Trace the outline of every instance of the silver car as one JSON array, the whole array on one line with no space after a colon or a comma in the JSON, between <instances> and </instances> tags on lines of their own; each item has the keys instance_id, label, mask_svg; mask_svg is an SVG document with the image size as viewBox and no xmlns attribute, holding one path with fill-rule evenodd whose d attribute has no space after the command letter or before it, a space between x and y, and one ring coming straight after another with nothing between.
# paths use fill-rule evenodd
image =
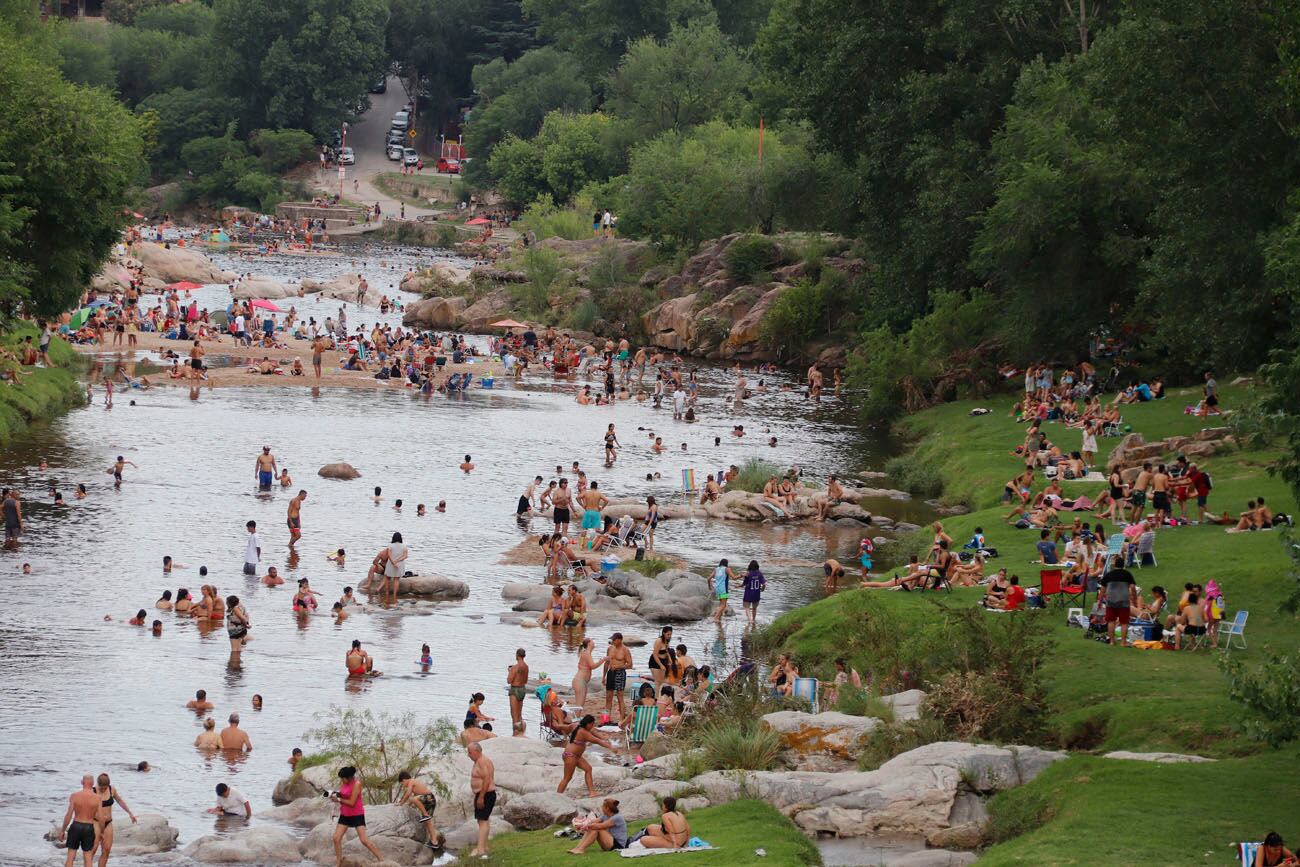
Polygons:
<instances>
[{"instance_id":1,"label":"silver car","mask_svg":"<svg viewBox=\"0 0 1300 867\"><path fill-rule=\"evenodd\" d=\"M403 149L403 163L407 166L415 166L420 159L416 150L408 147Z\"/></svg>"},{"instance_id":2,"label":"silver car","mask_svg":"<svg viewBox=\"0 0 1300 867\"><path fill-rule=\"evenodd\" d=\"M350 147L344 147L339 151L338 163L344 166L355 165L355 157L353 149Z\"/></svg>"},{"instance_id":3,"label":"silver car","mask_svg":"<svg viewBox=\"0 0 1300 867\"><path fill-rule=\"evenodd\" d=\"M396 161L402 161L404 148L399 145L389 145L387 149L387 156L389 160Z\"/></svg>"}]
</instances>

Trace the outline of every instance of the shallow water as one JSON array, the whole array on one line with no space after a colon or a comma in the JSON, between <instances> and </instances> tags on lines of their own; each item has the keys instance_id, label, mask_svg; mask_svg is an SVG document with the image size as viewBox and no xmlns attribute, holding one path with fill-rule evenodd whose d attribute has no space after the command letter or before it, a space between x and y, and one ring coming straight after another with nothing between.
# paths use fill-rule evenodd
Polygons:
<instances>
[{"instance_id":1,"label":"shallow water","mask_svg":"<svg viewBox=\"0 0 1300 867\"><path fill-rule=\"evenodd\" d=\"M579 632L553 633L500 623L502 584L541 580L538 567L498 565L502 554L526 537L512 513L527 480L577 459L609 495L679 501L681 469L693 466L698 476L754 456L819 474L876 466L887 444L866 438L835 399L814 407L792 392L769 391L734 415L725 402L732 388L726 371L701 367L700 422L687 426L645 403L581 408L571 399L577 386L542 376L457 397L374 391L240 388L201 391L195 400L185 388L119 393L110 411L97 402L37 428L0 456L0 477L23 490L28 527L20 552L0 555L7 604L0 611L0 647L7 663L0 672L0 862L62 859L40 836L62 812L82 773L108 771L135 812L161 812L181 829L181 846L217 827L206 814L216 782L229 781L251 798L255 812L270 806L271 787L287 772L286 759L320 712L332 704L460 719L471 691L487 693L486 713L508 721L503 679L516 647L526 647L531 668L567 685L573 674ZM657 535L658 548L702 568L720 558L813 561L855 553L858 533L801 527L693 520L663 522ZM373 554L398 530L413 550L408 568L466 580L470 599L419 615L372 609L336 627L325 612L346 585L358 585ZM229 667L225 630L208 631L152 607L163 588L197 590L206 581L242 598L251 616L253 637L237 668ZM182 706L198 688L206 689L219 721L238 710L256 749L239 761L202 755L191 746L202 722ZM770 580L761 620L820 595L820 569L777 565L764 568ZM735 617L719 631L710 623L679 626L676 634L700 663L733 660L744 629ZM275 564L289 583L272 589L240 573L248 519L259 522L264 567ZM294 488L259 497L254 487L254 458L267 443L294 478ZM351 639L360 638L386 676L348 689L342 659ZM290 492L308 489L299 558L289 557L284 517ZM293 582L304 575L321 595L321 613L301 624L289 611ZM351 483L320 479L315 469L334 460L352 462L363 476ZM603 468L603 431L613 421L625 449L612 469ZM141 607L165 623L161 638L124 623ZM118 453L138 464L118 491L105 471ZM646 430L652 427L679 451L654 456ZM420 676L415 662L425 641L436 659L431 676ZM343 570L324 559L339 546L350 554ZM600 649L618 625L589 628ZM650 639L650 624L626 624L622 631ZM164 553L188 568L162 576ZM54 484L70 504L55 508L46 494ZM466 452L479 467L468 476L456 468ZM537 703L524 705L530 731L536 732ZM728 435L737 422L753 433L742 441ZM128 770L143 758L155 768L147 775ZM91 490L84 502L70 496L80 481ZM891 514L915 516L916 508L897 503ZM263 711L250 708L254 692L265 697ZM383 487L383 503L371 502L373 486ZM448 501L447 514L432 511L439 499ZM647 649L633 652L640 668Z\"/></svg>"}]
</instances>

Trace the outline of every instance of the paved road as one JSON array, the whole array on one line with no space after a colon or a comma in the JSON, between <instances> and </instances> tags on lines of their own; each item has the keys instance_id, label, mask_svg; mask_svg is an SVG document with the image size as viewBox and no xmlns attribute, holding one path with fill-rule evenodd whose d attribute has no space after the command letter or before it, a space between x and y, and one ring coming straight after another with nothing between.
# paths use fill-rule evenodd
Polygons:
<instances>
[{"instance_id":1,"label":"paved road","mask_svg":"<svg viewBox=\"0 0 1300 867\"><path fill-rule=\"evenodd\" d=\"M399 171L399 164L386 158L386 140L392 116L404 107L407 97L399 79L390 76L387 91L382 94L370 94L371 108L355 123L350 125L346 144L354 149L356 164L348 168L343 188L345 198L372 206L378 202L385 217L397 217L401 204L373 186L373 179L380 174ZM338 190L336 170L331 168L332 178L322 178L323 185L334 193ZM433 212L407 204L406 212L407 219ZM432 161L426 153L426 167Z\"/></svg>"}]
</instances>

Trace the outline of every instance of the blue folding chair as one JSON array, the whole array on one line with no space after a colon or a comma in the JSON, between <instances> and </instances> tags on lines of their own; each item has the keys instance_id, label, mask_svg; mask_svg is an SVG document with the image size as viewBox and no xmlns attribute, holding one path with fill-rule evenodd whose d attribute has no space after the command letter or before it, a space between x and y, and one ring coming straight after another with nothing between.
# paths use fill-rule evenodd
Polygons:
<instances>
[{"instance_id":1,"label":"blue folding chair","mask_svg":"<svg viewBox=\"0 0 1300 867\"><path fill-rule=\"evenodd\" d=\"M1244 631L1248 616L1248 610L1237 610L1234 620L1230 623L1224 622L1219 625L1218 632L1220 638L1227 638L1223 646L1226 653L1233 648L1233 637L1240 640L1241 649L1247 649Z\"/></svg>"}]
</instances>

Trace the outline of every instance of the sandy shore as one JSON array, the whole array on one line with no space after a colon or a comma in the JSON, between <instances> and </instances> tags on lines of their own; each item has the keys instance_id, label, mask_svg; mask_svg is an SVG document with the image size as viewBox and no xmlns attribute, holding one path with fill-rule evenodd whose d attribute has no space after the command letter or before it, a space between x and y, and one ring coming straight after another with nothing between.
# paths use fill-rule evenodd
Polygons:
<instances>
[{"instance_id":1,"label":"sandy shore","mask_svg":"<svg viewBox=\"0 0 1300 867\"><path fill-rule=\"evenodd\" d=\"M207 360L219 355L255 364L267 356L285 371L284 375L265 375L249 371L245 364L208 368L206 380L170 379L166 371L148 375L152 386L205 387L215 388L236 387L334 387L405 390L404 380L376 380L372 372L340 370L343 353L332 351L324 352L321 378L317 378L312 371L310 341L280 337L288 348L269 349L239 346L229 337L202 343ZM128 349L125 345L73 345L82 354L101 356L111 352L114 360L142 360L145 355L159 355L167 349L181 355L181 366L188 369L188 351L192 345L189 341L169 340L155 333L140 333L136 347ZM441 368L436 381L440 383L453 373L473 372L474 376L473 388L478 388L478 380L485 376L502 377L504 370L503 364L481 357L472 363L448 364ZM295 359L301 359L305 372L302 377L288 374Z\"/></svg>"}]
</instances>

